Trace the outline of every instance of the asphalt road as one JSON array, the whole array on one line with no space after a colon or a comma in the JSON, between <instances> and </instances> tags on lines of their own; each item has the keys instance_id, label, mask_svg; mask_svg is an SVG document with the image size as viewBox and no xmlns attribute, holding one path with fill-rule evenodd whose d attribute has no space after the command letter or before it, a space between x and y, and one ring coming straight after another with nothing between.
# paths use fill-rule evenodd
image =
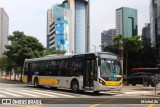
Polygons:
<instances>
[{"instance_id":1,"label":"asphalt road","mask_svg":"<svg viewBox=\"0 0 160 107\"><path fill-rule=\"evenodd\" d=\"M145 107L159 107L160 105L158 105L151 103L146 104L143 102L144 100L146 101L151 100L160 102L160 96L154 96L154 88L152 87L134 86L136 87L128 86L124 86L121 92L103 92L99 94L96 95L91 92L76 93L72 93L72 91L71 90L57 89L53 89L46 87L39 88L35 88L31 85L23 84L19 82L12 81L8 81L0 80L0 98L6 99L10 99L14 105L10 105L6 104L0 105L0 107L8 107L12 106L13 107L73 107L101 107L117 107L117 103L119 107L140 107L138 106ZM41 101L42 104L38 105L34 105L30 104L31 105L25 105L24 103L20 104L19 104L18 100L24 101L29 102L27 101L34 100ZM145 104L141 104L141 103L143 103Z\"/></svg>"}]
</instances>

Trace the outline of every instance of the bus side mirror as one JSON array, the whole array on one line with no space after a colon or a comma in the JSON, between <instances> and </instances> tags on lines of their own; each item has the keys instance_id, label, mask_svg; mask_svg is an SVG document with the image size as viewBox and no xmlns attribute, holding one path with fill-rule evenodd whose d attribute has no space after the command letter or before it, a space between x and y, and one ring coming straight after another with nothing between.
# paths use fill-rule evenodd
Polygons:
<instances>
[{"instance_id":1,"label":"bus side mirror","mask_svg":"<svg viewBox=\"0 0 160 107\"><path fill-rule=\"evenodd\" d=\"M98 66L101 66L101 61L102 60L98 59Z\"/></svg>"}]
</instances>

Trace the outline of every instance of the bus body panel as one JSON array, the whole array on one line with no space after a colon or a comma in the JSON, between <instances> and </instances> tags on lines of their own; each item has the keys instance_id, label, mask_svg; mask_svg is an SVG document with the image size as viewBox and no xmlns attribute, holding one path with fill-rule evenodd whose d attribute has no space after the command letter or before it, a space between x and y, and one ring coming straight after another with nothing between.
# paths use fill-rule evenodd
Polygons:
<instances>
[{"instance_id":1,"label":"bus body panel","mask_svg":"<svg viewBox=\"0 0 160 107\"><path fill-rule=\"evenodd\" d=\"M34 79L37 78L38 78L39 82L39 85L46 86L48 86L60 88L66 88L70 89L72 80L75 79L78 81L79 85L79 89L82 90L83 88L83 76L77 77L63 77L49 76L39 76L36 75L32 76L32 84L34 84Z\"/></svg>"}]
</instances>

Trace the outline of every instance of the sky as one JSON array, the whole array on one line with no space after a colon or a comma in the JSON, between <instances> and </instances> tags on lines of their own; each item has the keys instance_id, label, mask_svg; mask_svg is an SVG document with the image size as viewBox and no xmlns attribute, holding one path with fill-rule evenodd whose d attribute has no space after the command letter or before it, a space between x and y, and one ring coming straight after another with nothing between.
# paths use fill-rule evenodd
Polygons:
<instances>
[{"instance_id":1,"label":"sky","mask_svg":"<svg viewBox=\"0 0 160 107\"><path fill-rule=\"evenodd\" d=\"M47 11L52 5L56 4L60 4L65 0L0 0L0 7L4 8L9 17L9 32L10 36L14 31L22 31L27 35L33 36L35 37L46 47L47 17ZM115 28L115 10L118 8L123 7L127 7L134 8L138 10L138 34L141 35L142 33L142 28L144 27L145 23L149 23L149 0L90 0L90 39L91 37L90 51L94 51L94 45L96 46L96 50L99 51L102 49L100 48L101 42L101 33L102 31L110 29Z\"/></svg>"}]
</instances>

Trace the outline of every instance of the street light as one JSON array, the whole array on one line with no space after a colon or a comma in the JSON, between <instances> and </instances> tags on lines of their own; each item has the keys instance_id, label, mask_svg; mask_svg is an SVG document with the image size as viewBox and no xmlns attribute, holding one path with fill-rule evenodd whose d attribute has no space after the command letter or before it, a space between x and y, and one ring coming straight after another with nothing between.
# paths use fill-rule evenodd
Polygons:
<instances>
[{"instance_id":1,"label":"street light","mask_svg":"<svg viewBox=\"0 0 160 107\"><path fill-rule=\"evenodd\" d=\"M91 45L94 46L95 50L96 53L96 46L95 45Z\"/></svg>"}]
</instances>

